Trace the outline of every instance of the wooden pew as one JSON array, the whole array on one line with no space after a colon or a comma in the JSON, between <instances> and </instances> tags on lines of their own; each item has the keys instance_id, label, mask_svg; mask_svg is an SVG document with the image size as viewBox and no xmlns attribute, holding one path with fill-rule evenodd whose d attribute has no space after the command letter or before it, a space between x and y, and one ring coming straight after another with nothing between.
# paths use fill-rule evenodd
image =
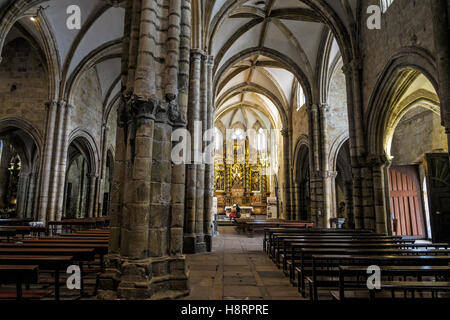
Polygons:
<instances>
[{"instance_id":1,"label":"wooden pew","mask_svg":"<svg viewBox=\"0 0 450 320\"><path fill-rule=\"evenodd\" d=\"M347 255L352 254L356 256L361 255L368 255L373 256L377 255L382 256L389 256L422 255L420 256L427 255L431 256L442 255L450 255L450 250L441 250L433 249L429 250L423 249L419 250L415 249L382 248L364 249L328 248L321 247L319 248L309 249L301 248L301 256L299 261L294 260L289 266L289 277L292 284L295 280L295 270L297 273L297 284L299 292L305 297L305 280L307 276L311 276L313 271L312 266L312 255ZM330 273L334 273L331 270Z\"/></svg>"},{"instance_id":2,"label":"wooden pew","mask_svg":"<svg viewBox=\"0 0 450 320\"><path fill-rule=\"evenodd\" d=\"M39 269L50 270L54 271L55 295L55 300L59 300L60 296L60 278L59 274L61 269L65 269L69 266L73 264L74 257L70 256L57 256L37 255L33 256L27 255L0 255L0 265L38 265Z\"/></svg>"},{"instance_id":3,"label":"wooden pew","mask_svg":"<svg viewBox=\"0 0 450 320\"><path fill-rule=\"evenodd\" d=\"M95 218L70 219L59 221L50 221L47 223L49 230L50 234L54 235L58 233L58 229L61 229L62 232L77 232L81 230L88 230L106 227L109 223L109 217L99 217Z\"/></svg>"},{"instance_id":4,"label":"wooden pew","mask_svg":"<svg viewBox=\"0 0 450 320\"><path fill-rule=\"evenodd\" d=\"M355 266L339 266L339 291L332 291L331 293L334 299L343 301L345 298L345 293L346 289L351 289L349 293L353 299L369 299L371 295L367 290L366 277L367 279L367 267ZM381 266L380 269L381 273L381 277L386 278L384 277L392 278L396 276L407 277L415 277L419 282L426 276L435 278L436 281L438 277L443 277L447 279L450 275L450 266ZM351 282L346 281L346 278L352 278ZM387 283L384 279L381 283ZM356 277L356 281L352 280ZM357 281L360 279L364 279L361 281Z\"/></svg>"},{"instance_id":5,"label":"wooden pew","mask_svg":"<svg viewBox=\"0 0 450 320\"><path fill-rule=\"evenodd\" d=\"M0 299L13 299L22 300L22 298L31 299L39 299L43 298L52 292L48 290L26 290L23 293L22 287L23 283L27 285L37 283L39 280L39 270L38 265L0 265L0 284L8 284L13 283L17 286L14 292L8 289L0 289Z\"/></svg>"},{"instance_id":6,"label":"wooden pew","mask_svg":"<svg viewBox=\"0 0 450 320\"><path fill-rule=\"evenodd\" d=\"M99 256L101 269L103 270L103 265L104 255L106 255L108 251L108 244L88 243L89 244L83 243L55 243L49 242L51 243L0 243L0 249L5 248L49 248L47 249L53 248L66 249L64 250L70 249L74 249L78 248L83 249L89 249L94 250L94 254Z\"/></svg>"},{"instance_id":7,"label":"wooden pew","mask_svg":"<svg viewBox=\"0 0 450 320\"><path fill-rule=\"evenodd\" d=\"M63 238L65 237L57 238L53 237L50 239L42 239L24 240L21 242L26 243L73 243L82 244L80 243L90 244L99 243L106 244L110 243L108 239L92 239L94 240L86 239L77 239Z\"/></svg>"},{"instance_id":8,"label":"wooden pew","mask_svg":"<svg viewBox=\"0 0 450 320\"><path fill-rule=\"evenodd\" d=\"M90 261L94 260L95 254L95 250L92 248L25 248L21 247L9 248L0 248L0 255L26 255L35 256L40 255L53 256L51 255L60 256L72 256L74 261L77 262L80 268L81 278L81 289L80 293L81 297L84 293L83 272L83 264Z\"/></svg>"},{"instance_id":9,"label":"wooden pew","mask_svg":"<svg viewBox=\"0 0 450 320\"><path fill-rule=\"evenodd\" d=\"M41 233L45 233L47 228L43 227L33 226L0 226L0 235L5 235L9 238L7 240L9 241L11 236L14 237L21 234L23 239L25 235L29 235L31 234L35 235L40 236Z\"/></svg>"},{"instance_id":10,"label":"wooden pew","mask_svg":"<svg viewBox=\"0 0 450 320\"><path fill-rule=\"evenodd\" d=\"M272 229L265 229L264 232L265 237L263 240L263 250L272 255L274 247L275 246L279 238L286 237L301 237L305 238L309 237L313 238L334 237L346 237L344 236L350 237L360 235L368 235L365 233L353 233L355 232L336 233L332 231L329 232L323 231L319 233L317 232L310 232L311 229L295 229L295 232L291 232L294 230L286 230L289 232L275 231L269 231Z\"/></svg>"},{"instance_id":11,"label":"wooden pew","mask_svg":"<svg viewBox=\"0 0 450 320\"><path fill-rule=\"evenodd\" d=\"M64 233L57 236L62 237L69 237L73 238L74 237L85 238L87 237L92 238L96 237L101 238L109 238L109 232L108 234L102 233Z\"/></svg>"},{"instance_id":12,"label":"wooden pew","mask_svg":"<svg viewBox=\"0 0 450 320\"><path fill-rule=\"evenodd\" d=\"M283 256L285 260L291 253L295 253L296 248L305 246L309 244L329 244L336 247L345 246L346 244L353 245L361 244L384 245L399 245L406 247L414 243L414 240L406 240L386 239L380 238L364 239L360 239L356 237L350 239L311 239L307 238L299 239L292 239L282 240L282 247L279 241L274 253L273 258L279 267L280 261L280 256Z\"/></svg>"},{"instance_id":13,"label":"wooden pew","mask_svg":"<svg viewBox=\"0 0 450 320\"><path fill-rule=\"evenodd\" d=\"M387 242L383 240L377 241L354 240L345 241L335 242L329 241L301 242L289 243L289 245L285 244L284 251L285 253L277 255L275 262L277 265L279 267L286 264L285 260L289 258L295 260L296 254L297 251L304 248L325 248L348 249L371 249L382 248L387 249L391 248L402 249L413 248L418 248L418 246L414 244L410 243L405 243Z\"/></svg>"},{"instance_id":14,"label":"wooden pew","mask_svg":"<svg viewBox=\"0 0 450 320\"><path fill-rule=\"evenodd\" d=\"M267 242L271 240L273 234L276 233L290 234L299 235L344 235L367 234L375 234L371 231L365 230L337 229L330 229L308 228L289 228L283 227L285 228L265 228L264 231L263 246L263 250L265 250Z\"/></svg>"},{"instance_id":15,"label":"wooden pew","mask_svg":"<svg viewBox=\"0 0 450 320\"><path fill-rule=\"evenodd\" d=\"M381 265L422 266L426 265L433 266L448 266L450 262L450 256L408 255L401 255L397 256L389 255L381 255L377 256L373 255L312 255L312 277L308 277L307 280L310 286L310 298L315 301L318 300L318 288L322 286L331 287L329 286L337 287L336 281L328 280L319 282L317 278L319 274L323 276L333 277L337 268L342 265L351 266L355 265L364 266L374 265L383 266Z\"/></svg>"},{"instance_id":16,"label":"wooden pew","mask_svg":"<svg viewBox=\"0 0 450 320\"><path fill-rule=\"evenodd\" d=\"M0 227L0 237L6 237L6 241L9 242L12 237L13 239L16 235L16 233L15 229L6 228L4 227Z\"/></svg>"},{"instance_id":17,"label":"wooden pew","mask_svg":"<svg viewBox=\"0 0 450 320\"><path fill-rule=\"evenodd\" d=\"M436 281L389 281L385 282L382 282L380 290L369 290L371 300L375 300L376 292L384 290L391 290L392 294L392 298L395 298L395 290L411 291L412 295L412 298L414 298L414 292L418 290L423 291L431 291L434 297L436 297L436 291L450 291L450 282Z\"/></svg>"},{"instance_id":18,"label":"wooden pew","mask_svg":"<svg viewBox=\"0 0 450 320\"><path fill-rule=\"evenodd\" d=\"M10 219L0 219L0 226L23 226L28 225L31 221L32 223L32 219L12 218Z\"/></svg>"},{"instance_id":19,"label":"wooden pew","mask_svg":"<svg viewBox=\"0 0 450 320\"><path fill-rule=\"evenodd\" d=\"M253 237L255 232L263 232L265 228L293 228L302 229L313 228L313 223L309 222L304 222L298 221L294 222L278 221L271 221L263 220L261 221L245 221L244 224L245 225L244 230L247 234L249 236Z\"/></svg>"}]
</instances>

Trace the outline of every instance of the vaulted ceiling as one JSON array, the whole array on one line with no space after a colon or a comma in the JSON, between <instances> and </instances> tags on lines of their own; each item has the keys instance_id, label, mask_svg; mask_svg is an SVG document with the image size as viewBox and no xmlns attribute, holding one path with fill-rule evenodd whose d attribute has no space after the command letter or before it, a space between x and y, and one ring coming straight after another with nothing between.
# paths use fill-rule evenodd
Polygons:
<instances>
[{"instance_id":1,"label":"vaulted ceiling","mask_svg":"<svg viewBox=\"0 0 450 320\"><path fill-rule=\"evenodd\" d=\"M101 88L103 99L106 107L118 93L120 89L119 79L121 62L121 40L123 36L125 9L112 6L107 1L99 0L59 0L57 1L44 1L28 9L16 23L6 38L4 45L18 37L26 35L28 39L32 38L39 46L43 52L47 52L47 62L53 64L53 72L56 78L61 79L60 83L72 85L85 70L95 68ZM66 23L68 17L67 8L74 4L78 5L81 10L81 29L69 30ZM7 0L0 0L0 7L8 2ZM70 91L70 87L65 91Z\"/></svg>"},{"instance_id":2,"label":"vaulted ceiling","mask_svg":"<svg viewBox=\"0 0 450 320\"><path fill-rule=\"evenodd\" d=\"M350 34L355 27L358 0L194 0L193 4L200 3L201 18L193 14L193 48L198 44L215 58L214 76L217 109L245 102L253 106L258 100L275 121L286 121L286 115L293 106L298 85L304 88L306 93L310 92L319 71L319 63L323 58L323 42L330 30L330 20L335 21L339 27ZM62 85L61 91L69 92L81 73L90 68L96 68L106 107L119 92L120 88L119 78L120 70L121 40L123 36L125 10L116 4L124 1L94 0L78 0L38 1L29 2L37 4L29 8L20 18L7 37L5 43L26 33L41 47L46 56L55 61L52 70L58 74L57 78ZM69 30L66 26L67 8L74 3L80 7L82 15L82 30ZM331 64L335 57L340 55L338 41L334 40L327 60ZM0 0L0 11L9 6L15 1ZM200 36L195 32L201 24Z\"/></svg>"},{"instance_id":3,"label":"vaulted ceiling","mask_svg":"<svg viewBox=\"0 0 450 320\"><path fill-rule=\"evenodd\" d=\"M288 113L294 107L296 92L299 85L308 93L308 88L315 85L321 69L321 63L328 63L327 67L332 69L334 61L341 56L336 38L332 40L329 50L325 53L324 46L330 29L322 14L305 3L313 1L289 0L216 0L206 2L207 35L205 46L209 52L215 59L215 78L216 106L220 111L222 107L239 103L245 104L254 91L265 96L268 101L264 106L269 110L276 110L280 113ZM356 14L356 1L352 0L334 1L326 1L345 27L351 30Z\"/></svg>"}]
</instances>

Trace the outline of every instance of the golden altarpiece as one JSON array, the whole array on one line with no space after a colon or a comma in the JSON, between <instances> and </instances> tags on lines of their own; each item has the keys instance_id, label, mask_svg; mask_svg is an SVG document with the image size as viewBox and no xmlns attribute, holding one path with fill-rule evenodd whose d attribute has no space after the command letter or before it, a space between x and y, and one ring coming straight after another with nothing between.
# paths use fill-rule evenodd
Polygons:
<instances>
[{"instance_id":1,"label":"golden altarpiece","mask_svg":"<svg viewBox=\"0 0 450 320\"><path fill-rule=\"evenodd\" d=\"M262 153L250 148L249 139L242 140L233 140L228 145L224 143L223 148L226 152L216 153L215 160L215 197L217 197L217 214L225 214L225 208L237 204L241 207L252 207L254 215L263 215L267 214L267 198L270 194L268 174L270 165L265 157Z\"/></svg>"}]
</instances>

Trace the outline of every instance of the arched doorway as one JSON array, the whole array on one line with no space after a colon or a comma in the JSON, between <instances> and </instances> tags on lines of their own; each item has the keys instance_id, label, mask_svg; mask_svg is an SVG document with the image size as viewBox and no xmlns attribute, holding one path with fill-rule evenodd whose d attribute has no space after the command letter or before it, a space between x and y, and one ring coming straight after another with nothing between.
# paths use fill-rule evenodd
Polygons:
<instances>
[{"instance_id":1,"label":"arched doorway","mask_svg":"<svg viewBox=\"0 0 450 320\"><path fill-rule=\"evenodd\" d=\"M39 152L35 141L31 135L23 129L15 126L10 126L0 129L0 218L33 218L36 198L36 189L39 173Z\"/></svg>"},{"instance_id":2,"label":"arched doorway","mask_svg":"<svg viewBox=\"0 0 450 320\"><path fill-rule=\"evenodd\" d=\"M311 220L310 207L311 207L310 188L310 180L309 157L309 149L307 145L303 144L299 147L296 164L296 172L295 181L297 186L297 190L296 195L297 196L296 203L297 212L296 219L305 221L307 220Z\"/></svg>"},{"instance_id":3,"label":"arched doorway","mask_svg":"<svg viewBox=\"0 0 450 320\"><path fill-rule=\"evenodd\" d=\"M95 177L93 174L93 166L92 161L88 147L88 143L82 138L77 138L69 145L68 152L68 165L66 175L64 200L63 219L73 219L84 218L93 216L93 196L95 192Z\"/></svg>"},{"instance_id":4,"label":"arched doorway","mask_svg":"<svg viewBox=\"0 0 450 320\"><path fill-rule=\"evenodd\" d=\"M352 171L350 159L350 151L349 140L347 139L339 149L336 159L335 168L336 172L334 196L334 209L336 218L345 218L345 226L352 229L354 225L353 208L353 192Z\"/></svg>"},{"instance_id":5,"label":"arched doorway","mask_svg":"<svg viewBox=\"0 0 450 320\"><path fill-rule=\"evenodd\" d=\"M439 99L432 84L424 74L412 69L405 69L400 72L391 101L391 110L384 137L384 145L390 165L387 171L388 208L392 221L392 234L434 238L432 240L444 240L441 235L449 233L444 227L450 227L450 215L445 213L448 207L448 200L450 196L450 176L446 173L449 169L447 136L441 123Z\"/></svg>"}]
</instances>

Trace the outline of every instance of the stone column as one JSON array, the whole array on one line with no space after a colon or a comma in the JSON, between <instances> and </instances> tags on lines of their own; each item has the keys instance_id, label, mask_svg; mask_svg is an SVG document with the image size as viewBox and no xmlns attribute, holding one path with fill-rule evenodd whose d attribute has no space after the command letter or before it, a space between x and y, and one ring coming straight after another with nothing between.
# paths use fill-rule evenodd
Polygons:
<instances>
[{"instance_id":1,"label":"stone column","mask_svg":"<svg viewBox=\"0 0 450 320\"><path fill-rule=\"evenodd\" d=\"M30 182L27 199L27 206L26 210L25 217L29 218L33 218L35 191L37 174L31 171L29 179Z\"/></svg>"},{"instance_id":2,"label":"stone column","mask_svg":"<svg viewBox=\"0 0 450 320\"><path fill-rule=\"evenodd\" d=\"M322 203L323 211L323 218L322 227L330 227L330 220L329 220L332 216L332 206L333 192L334 180L336 176L335 172L329 171L328 152L329 148L328 147L327 119L329 108L327 104L321 103L318 108L319 110L319 120L318 127L320 128L319 132L320 136L320 145L321 169L323 177L323 205Z\"/></svg>"},{"instance_id":3,"label":"stone column","mask_svg":"<svg viewBox=\"0 0 450 320\"><path fill-rule=\"evenodd\" d=\"M386 157L383 156L379 157L372 157L370 160L372 167L373 184L375 217L376 225L371 228L378 233L387 234L387 219L389 210L387 210L389 206L385 203L384 190L385 189L384 182L384 169L388 162Z\"/></svg>"},{"instance_id":4,"label":"stone column","mask_svg":"<svg viewBox=\"0 0 450 320\"><path fill-rule=\"evenodd\" d=\"M300 213L301 209L300 196L300 187L298 183L294 181L294 190L295 208L295 220L301 220L301 216Z\"/></svg>"},{"instance_id":5,"label":"stone column","mask_svg":"<svg viewBox=\"0 0 450 320\"><path fill-rule=\"evenodd\" d=\"M291 220L292 216L292 210L290 200L290 170L289 148L290 140L290 130L285 128L281 130L283 142L283 165L284 173L283 171L284 177L284 189L283 191L285 208L284 219Z\"/></svg>"},{"instance_id":6,"label":"stone column","mask_svg":"<svg viewBox=\"0 0 450 320\"><path fill-rule=\"evenodd\" d=\"M38 217L39 221L46 223L48 218L47 213L48 203L49 199L49 195L50 175L52 162L53 150L54 138L55 122L57 111L57 103L53 101L46 103L47 110L47 114L46 137L45 142L44 153L42 158L41 173L42 177L39 198L39 210Z\"/></svg>"},{"instance_id":7,"label":"stone column","mask_svg":"<svg viewBox=\"0 0 450 320\"><path fill-rule=\"evenodd\" d=\"M330 224L330 218L336 217L337 215L336 204L336 179L338 172L334 171L327 171L325 174L325 183L324 181L325 186L326 194L325 198L327 199L327 206L328 214L327 219L325 223L329 228Z\"/></svg>"},{"instance_id":8,"label":"stone column","mask_svg":"<svg viewBox=\"0 0 450 320\"><path fill-rule=\"evenodd\" d=\"M439 95L441 110L441 118L446 130L449 145L450 147L450 28L449 5L448 0L433 0L431 3L431 7L433 18L433 26L434 40L436 52L436 59L439 83Z\"/></svg>"},{"instance_id":9,"label":"stone column","mask_svg":"<svg viewBox=\"0 0 450 320\"><path fill-rule=\"evenodd\" d=\"M197 217L197 176L197 163L196 155L200 149L199 142L198 131L196 125L200 119L200 92L201 70L201 59L202 53L199 51L191 51L190 61L191 60L189 84L188 121L187 128L191 136L191 145L190 162L187 166L186 177L186 192L185 215L184 250L185 253L193 253L197 252L197 240L196 236L197 228L196 224L198 220Z\"/></svg>"},{"instance_id":10,"label":"stone column","mask_svg":"<svg viewBox=\"0 0 450 320\"><path fill-rule=\"evenodd\" d=\"M195 221L196 247L196 252L202 252L206 251L206 245L204 239L204 226L205 214L204 210L205 198L205 165L203 157L196 166L196 197L195 202L196 206ZM199 135L194 132L192 143L196 146L198 145L200 149L199 151L203 154L206 144L203 138L207 128L207 93L208 89L207 78L208 80L207 71L207 61L208 57L202 53L200 64L200 95L199 130Z\"/></svg>"},{"instance_id":11,"label":"stone column","mask_svg":"<svg viewBox=\"0 0 450 320\"><path fill-rule=\"evenodd\" d=\"M29 173L27 172L21 172L19 176L17 189L16 210L16 216L19 218L23 218L25 217L24 212L26 209L25 205L27 200L26 197L28 193L27 191L29 183Z\"/></svg>"},{"instance_id":12,"label":"stone column","mask_svg":"<svg viewBox=\"0 0 450 320\"><path fill-rule=\"evenodd\" d=\"M0 156L1 156L0 161L1 159L0 166L0 208L4 208L7 204L6 200L7 186L8 179L9 175L10 174L8 170L10 158L11 156L10 150L9 143L7 140L3 140L3 147Z\"/></svg>"},{"instance_id":13,"label":"stone column","mask_svg":"<svg viewBox=\"0 0 450 320\"><path fill-rule=\"evenodd\" d=\"M354 224L353 205L353 185L352 181L345 181L344 184L344 194L346 206L346 214L347 214L346 218L346 222L347 228L353 229L354 228Z\"/></svg>"},{"instance_id":14,"label":"stone column","mask_svg":"<svg viewBox=\"0 0 450 320\"><path fill-rule=\"evenodd\" d=\"M375 208L373 200L374 192L373 185L374 179L372 173L372 168L369 163L368 165L362 168L363 182L362 186L363 216L363 228L369 230L375 231L376 227L376 223Z\"/></svg>"},{"instance_id":15,"label":"stone column","mask_svg":"<svg viewBox=\"0 0 450 320\"><path fill-rule=\"evenodd\" d=\"M364 156L365 152L364 147L364 136L362 124L362 108L361 101L360 78L360 69L361 65L359 60L355 59L344 65L342 69L346 78L347 100L347 110L349 121L349 133L350 137L349 141L353 180L353 201L354 225L356 229L364 228L363 196L362 192L363 184L363 174L362 170L363 162L365 162Z\"/></svg>"},{"instance_id":16,"label":"stone column","mask_svg":"<svg viewBox=\"0 0 450 320\"><path fill-rule=\"evenodd\" d=\"M105 178L106 174L107 150L108 141L107 139L108 135L109 127L106 122L102 124L102 152L101 173L98 186L99 187L97 187L99 191L97 195L97 204L98 202L97 208L98 208L97 212L97 216L103 216L103 209L104 191L104 187L106 182Z\"/></svg>"},{"instance_id":17,"label":"stone column","mask_svg":"<svg viewBox=\"0 0 450 320\"><path fill-rule=\"evenodd\" d=\"M93 216L94 218L94 212L95 198L96 188L97 176L91 174L91 175L87 176L89 177L88 184L89 182L88 194L89 198L88 213L88 217L92 218Z\"/></svg>"},{"instance_id":18,"label":"stone column","mask_svg":"<svg viewBox=\"0 0 450 320\"><path fill-rule=\"evenodd\" d=\"M190 14L190 0L171 0L169 7L160 6L153 0L127 1L125 20L124 56L122 62L123 83L122 101L119 112L114 185L114 197L118 196L119 200L113 200L112 231L109 254L105 258L106 271L99 278L98 298L141 299L171 299L188 294L188 283L186 274L185 259L181 252L181 240L182 216L180 216L180 203L183 199L174 197L174 192L182 186L182 172L173 169L171 159L172 142L171 138L173 128L183 126L185 122L177 104L186 97L177 95L184 85L179 83L178 78L184 62L180 61L180 28L183 23L185 28L190 26L190 22L182 19ZM168 41L158 42L160 38Z\"/></svg>"},{"instance_id":19,"label":"stone column","mask_svg":"<svg viewBox=\"0 0 450 320\"><path fill-rule=\"evenodd\" d=\"M66 181L66 173L68 169L67 165L67 161L69 140L69 130L71 113L73 109L73 106L67 103L64 103L64 118L62 130L61 135L61 144L62 144L59 155L60 160L59 165L57 169L58 178L57 189L56 212L56 220L61 220L64 209L64 200L65 194L64 190Z\"/></svg>"},{"instance_id":20,"label":"stone column","mask_svg":"<svg viewBox=\"0 0 450 320\"><path fill-rule=\"evenodd\" d=\"M206 249L209 253L212 249L212 215L214 191L214 116L215 110L214 103L213 80L213 70L214 62L213 57L209 56L207 63L207 118L206 116L208 135L208 139L205 153L206 157L205 174L205 187L204 210L205 213L204 218L204 229Z\"/></svg>"},{"instance_id":21,"label":"stone column","mask_svg":"<svg viewBox=\"0 0 450 320\"><path fill-rule=\"evenodd\" d=\"M55 145L54 143L52 162L50 174L49 196L48 207L48 219L51 221L57 218L56 206L58 195L58 191L59 173L61 156L61 152L64 136L63 138L64 132L65 109L66 101L61 101L57 104L58 108L54 137Z\"/></svg>"}]
</instances>

